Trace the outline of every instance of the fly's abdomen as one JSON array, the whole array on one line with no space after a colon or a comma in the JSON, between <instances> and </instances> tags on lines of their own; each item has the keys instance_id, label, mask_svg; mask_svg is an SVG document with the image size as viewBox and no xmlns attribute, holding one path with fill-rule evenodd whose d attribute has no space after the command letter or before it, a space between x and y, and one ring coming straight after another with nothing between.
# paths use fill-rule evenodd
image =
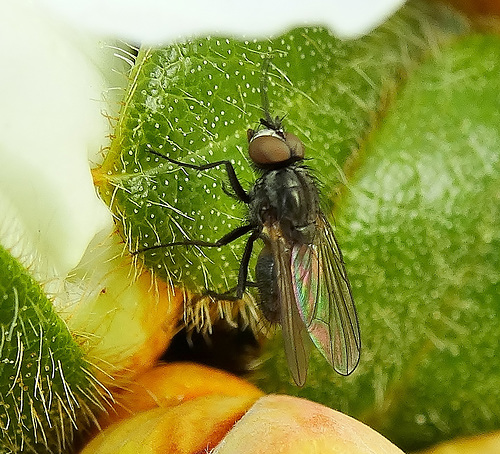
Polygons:
<instances>
[{"instance_id":1,"label":"fly's abdomen","mask_svg":"<svg viewBox=\"0 0 500 454\"><path fill-rule=\"evenodd\" d=\"M279 320L280 310L279 293L277 283L276 269L274 259L271 251L269 247L265 246L262 250L259 256L256 264L255 273L256 283L259 291L260 301L259 305L266 319L271 322L276 324Z\"/></svg>"}]
</instances>

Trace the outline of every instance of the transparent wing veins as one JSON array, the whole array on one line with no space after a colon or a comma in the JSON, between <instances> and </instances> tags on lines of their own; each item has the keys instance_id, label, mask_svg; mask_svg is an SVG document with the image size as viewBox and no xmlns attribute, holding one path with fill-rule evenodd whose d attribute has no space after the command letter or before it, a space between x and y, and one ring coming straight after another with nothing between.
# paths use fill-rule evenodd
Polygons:
<instances>
[{"instance_id":1,"label":"transparent wing veins","mask_svg":"<svg viewBox=\"0 0 500 454\"><path fill-rule=\"evenodd\" d=\"M317 218L318 228L313 245L296 245L292 254L292 277L294 281L295 295L300 314L314 343L337 372L343 375L348 375L353 372L359 362L361 345L359 325L351 290L341 252L330 225L322 212Z\"/></svg>"},{"instance_id":2,"label":"transparent wing veins","mask_svg":"<svg viewBox=\"0 0 500 454\"><path fill-rule=\"evenodd\" d=\"M291 247L279 234L271 243L277 272L277 276L280 302L280 322L288 366L293 379L298 386L303 386L306 380L310 350L310 342L306 327L299 312L292 283L291 266Z\"/></svg>"}]
</instances>

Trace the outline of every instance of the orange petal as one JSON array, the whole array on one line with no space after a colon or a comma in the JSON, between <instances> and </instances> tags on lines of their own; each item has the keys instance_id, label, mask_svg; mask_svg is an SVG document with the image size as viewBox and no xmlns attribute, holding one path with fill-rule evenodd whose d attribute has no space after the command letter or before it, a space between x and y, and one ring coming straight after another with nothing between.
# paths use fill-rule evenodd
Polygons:
<instances>
[{"instance_id":1,"label":"orange petal","mask_svg":"<svg viewBox=\"0 0 500 454\"><path fill-rule=\"evenodd\" d=\"M195 398L172 407L164 408L160 407L143 412L109 427L90 442L79 454L191 454L208 452L223 438L226 433L254 402L256 397L243 396L239 397L213 395Z\"/></svg>"},{"instance_id":2,"label":"orange petal","mask_svg":"<svg viewBox=\"0 0 500 454\"><path fill-rule=\"evenodd\" d=\"M170 407L197 397L213 394L218 394L228 396L247 396L255 400L263 395L262 391L246 381L226 372L202 365L191 363L171 363L160 365L145 372L128 385L126 390L120 391L114 394L116 405L116 413L111 413L101 424L105 426L136 413L158 407Z\"/></svg>"}]
</instances>

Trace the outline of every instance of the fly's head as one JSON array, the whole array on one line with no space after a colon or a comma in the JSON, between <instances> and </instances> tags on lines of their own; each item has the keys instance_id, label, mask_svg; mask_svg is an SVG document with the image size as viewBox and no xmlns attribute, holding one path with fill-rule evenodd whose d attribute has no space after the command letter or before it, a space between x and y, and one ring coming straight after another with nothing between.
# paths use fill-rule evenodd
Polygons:
<instances>
[{"instance_id":1,"label":"fly's head","mask_svg":"<svg viewBox=\"0 0 500 454\"><path fill-rule=\"evenodd\" d=\"M247 135L249 146L249 155L254 164L259 168L280 167L304 159L305 148L302 142L296 135L284 131L281 122L283 120L277 117L274 119L261 119L260 122L263 128L255 130L248 128Z\"/></svg>"}]
</instances>

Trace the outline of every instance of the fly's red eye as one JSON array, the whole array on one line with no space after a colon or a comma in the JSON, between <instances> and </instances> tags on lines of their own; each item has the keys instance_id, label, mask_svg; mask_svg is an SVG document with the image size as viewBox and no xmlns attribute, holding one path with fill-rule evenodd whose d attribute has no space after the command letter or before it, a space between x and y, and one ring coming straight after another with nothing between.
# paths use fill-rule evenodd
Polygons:
<instances>
[{"instance_id":1,"label":"fly's red eye","mask_svg":"<svg viewBox=\"0 0 500 454\"><path fill-rule=\"evenodd\" d=\"M246 132L249 143L249 155L253 162L258 166L267 166L276 164L285 163L290 160L300 160L304 158L304 146L302 142L296 135L289 133L271 129L256 131L250 129Z\"/></svg>"},{"instance_id":2,"label":"fly's red eye","mask_svg":"<svg viewBox=\"0 0 500 454\"><path fill-rule=\"evenodd\" d=\"M292 157L290 148L288 144L279 137L262 135L263 136L255 137L249 144L249 156L256 165L269 165L281 163L286 161Z\"/></svg>"}]
</instances>

